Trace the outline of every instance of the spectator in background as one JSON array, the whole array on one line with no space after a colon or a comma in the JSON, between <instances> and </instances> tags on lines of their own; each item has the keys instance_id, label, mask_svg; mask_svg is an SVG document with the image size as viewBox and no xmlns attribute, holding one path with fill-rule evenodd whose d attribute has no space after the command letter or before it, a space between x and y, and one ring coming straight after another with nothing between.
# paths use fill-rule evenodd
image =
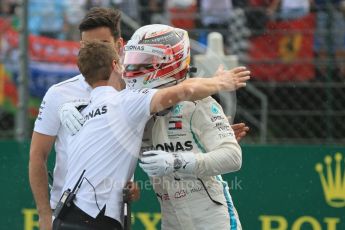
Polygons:
<instances>
[{"instance_id":1,"label":"spectator in background","mask_svg":"<svg viewBox=\"0 0 345 230\"><path fill-rule=\"evenodd\" d=\"M112 2L116 2L115 3L119 1L120 0L86 0L86 10L89 10L94 7L108 7L110 6Z\"/></svg>"},{"instance_id":2,"label":"spectator in background","mask_svg":"<svg viewBox=\"0 0 345 230\"><path fill-rule=\"evenodd\" d=\"M166 1L164 0L149 0L149 5L150 9L152 12L151 20L151 24L155 23L162 24L170 24L166 21L168 21L167 17L164 16L164 12L165 10L164 6L166 5ZM147 24L142 24L142 25L146 25ZM148 24L150 23L146 23Z\"/></svg>"},{"instance_id":3,"label":"spectator in background","mask_svg":"<svg viewBox=\"0 0 345 230\"><path fill-rule=\"evenodd\" d=\"M3 0L1 1L0 10L0 14L3 16L13 16L15 13L15 9L17 6L18 5L16 0Z\"/></svg>"},{"instance_id":4,"label":"spectator in background","mask_svg":"<svg viewBox=\"0 0 345 230\"><path fill-rule=\"evenodd\" d=\"M313 0L273 0L268 8L267 14L271 17L278 18L283 20L287 20L296 19L304 16L308 14L310 11L311 6L313 2Z\"/></svg>"},{"instance_id":5,"label":"spectator in background","mask_svg":"<svg viewBox=\"0 0 345 230\"><path fill-rule=\"evenodd\" d=\"M9 20L14 28L18 29L19 27L19 23L18 10L18 4L16 0L2 0L0 6L0 16Z\"/></svg>"},{"instance_id":6,"label":"spectator in background","mask_svg":"<svg viewBox=\"0 0 345 230\"><path fill-rule=\"evenodd\" d=\"M203 26L214 29L225 29L228 27L229 21L231 16L230 16L233 9L232 1L230 0L219 0L215 1L209 0L201 0L200 3L201 22Z\"/></svg>"},{"instance_id":7,"label":"spectator in background","mask_svg":"<svg viewBox=\"0 0 345 230\"><path fill-rule=\"evenodd\" d=\"M80 38L80 34L78 28L78 26L81 20L82 20L86 13L86 0L64 0L64 27L65 39L67 40L71 40L78 41Z\"/></svg>"},{"instance_id":8,"label":"spectator in background","mask_svg":"<svg viewBox=\"0 0 345 230\"><path fill-rule=\"evenodd\" d=\"M271 3L275 0L248 0L248 3L250 7L255 7L264 8L264 9L271 5Z\"/></svg>"},{"instance_id":9,"label":"spectator in background","mask_svg":"<svg viewBox=\"0 0 345 230\"><path fill-rule=\"evenodd\" d=\"M133 28L132 28L128 25L127 20L132 20L128 22L131 24L132 22L140 24L143 23L140 13L141 8L140 3L139 5L140 0L112 0L112 4L116 9L120 9L122 12L121 11L122 19L121 25L122 31L122 36L125 40L129 40L133 32ZM146 15L145 14L146 18L151 18Z\"/></svg>"},{"instance_id":10,"label":"spectator in background","mask_svg":"<svg viewBox=\"0 0 345 230\"><path fill-rule=\"evenodd\" d=\"M243 7L245 6L244 1L220 0L216 1L208 0L200 0L200 13L201 15L200 20L203 27L207 29L206 33L200 33L199 42L206 44L206 38L208 32L218 31L218 32L222 33L227 49L227 53L238 55L240 60L244 60L246 58L247 50L249 46L248 39L250 32L247 26L247 22L245 12Z\"/></svg>"},{"instance_id":11,"label":"spectator in background","mask_svg":"<svg viewBox=\"0 0 345 230\"><path fill-rule=\"evenodd\" d=\"M345 0L315 0L316 16L316 29L314 39L314 48L317 58L317 68L322 78L328 75L330 70L333 74L337 70L342 80L345 75L345 21L344 17L345 9ZM335 57L336 65L328 66L328 60L333 57Z\"/></svg>"},{"instance_id":12,"label":"spectator in background","mask_svg":"<svg viewBox=\"0 0 345 230\"><path fill-rule=\"evenodd\" d=\"M63 1L59 0L51 0L47 1L37 0L30 0L29 3L29 31L34 34L53 38L64 39L63 27L64 25L64 5Z\"/></svg>"},{"instance_id":13,"label":"spectator in background","mask_svg":"<svg viewBox=\"0 0 345 230\"><path fill-rule=\"evenodd\" d=\"M248 2L248 6L246 9L246 11L247 25L251 32L252 37L253 36L260 35L264 33L266 29L266 24L269 18L267 11L268 8L274 0L249 0Z\"/></svg>"},{"instance_id":14,"label":"spectator in background","mask_svg":"<svg viewBox=\"0 0 345 230\"><path fill-rule=\"evenodd\" d=\"M239 4L234 1L233 0L234 7L230 15L230 18L228 26L228 34L230 34L226 37L228 42L229 51L228 53L237 55L240 61L240 62L244 62L247 58L247 56L249 45L248 39L251 34L251 33L248 27L247 19L243 5Z\"/></svg>"},{"instance_id":15,"label":"spectator in background","mask_svg":"<svg viewBox=\"0 0 345 230\"><path fill-rule=\"evenodd\" d=\"M195 0L172 0L170 1L166 1L166 9L169 20L169 24L173 25L173 26L189 30L194 29L196 25L197 13L197 1Z\"/></svg>"},{"instance_id":16,"label":"spectator in background","mask_svg":"<svg viewBox=\"0 0 345 230\"><path fill-rule=\"evenodd\" d=\"M140 22L140 13L139 11L141 6L139 4L140 1L138 0L116 0L112 2L115 6L115 8L119 9L128 16L132 19L136 21L136 22Z\"/></svg>"}]
</instances>

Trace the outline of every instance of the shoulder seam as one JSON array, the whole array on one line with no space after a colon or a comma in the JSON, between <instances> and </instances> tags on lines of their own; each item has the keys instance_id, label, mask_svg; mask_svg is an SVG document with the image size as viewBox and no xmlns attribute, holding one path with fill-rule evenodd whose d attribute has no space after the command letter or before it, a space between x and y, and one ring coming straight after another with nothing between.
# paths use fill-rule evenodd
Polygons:
<instances>
[{"instance_id":1,"label":"shoulder seam","mask_svg":"<svg viewBox=\"0 0 345 230\"><path fill-rule=\"evenodd\" d=\"M61 82L53 86L58 87L65 84L74 82L79 80L78 77L77 79L65 81L66 82Z\"/></svg>"}]
</instances>

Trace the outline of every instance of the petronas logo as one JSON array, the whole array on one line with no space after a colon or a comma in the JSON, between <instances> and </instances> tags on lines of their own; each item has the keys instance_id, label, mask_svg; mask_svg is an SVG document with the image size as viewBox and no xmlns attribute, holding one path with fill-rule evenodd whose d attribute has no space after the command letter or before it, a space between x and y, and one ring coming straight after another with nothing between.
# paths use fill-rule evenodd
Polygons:
<instances>
[{"instance_id":1,"label":"petronas logo","mask_svg":"<svg viewBox=\"0 0 345 230\"><path fill-rule=\"evenodd\" d=\"M327 204L332 207L336 208L340 208L345 207L345 162L341 153L336 153L333 160L331 156L327 155L324 160L324 166L321 162L316 164L315 169L318 173L320 177L321 183Z\"/></svg>"},{"instance_id":2,"label":"petronas logo","mask_svg":"<svg viewBox=\"0 0 345 230\"><path fill-rule=\"evenodd\" d=\"M215 114L219 114L219 111L216 105L214 104L212 104L211 109L211 113Z\"/></svg>"}]
</instances>

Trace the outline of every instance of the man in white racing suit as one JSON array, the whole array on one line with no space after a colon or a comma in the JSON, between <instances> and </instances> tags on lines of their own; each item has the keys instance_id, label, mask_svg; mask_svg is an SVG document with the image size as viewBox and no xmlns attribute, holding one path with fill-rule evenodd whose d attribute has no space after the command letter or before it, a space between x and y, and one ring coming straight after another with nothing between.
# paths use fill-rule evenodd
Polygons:
<instances>
[{"instance_id":1,"label":"man in white racing suit","mask_svg":"<svg viewBox=\"0 0 345 230\"><path fill-rule=\"evenodd\" d=\"M159 177L152 176L153 186L161 204L162 215L162 229L240 229L240 224L238 216L229 193L229 189L226 182L222 181L221 174L239 170L241 166L241 150L235 138L227 119L218 103L210 97L200 101L192 102L182 102L175 106L167 115L163 116L157 117L152 131L153 137L153 143L156 150L154 153L159 154L164 154L174 152L179 152L186 155L194 154L196 159L194 168L189 174L176 172ZM159 152L160 149L165 152ZM182 162L182 167L185 166Z\"/></svg>"},{"instance_id":2,"label":"man in white racing suit","mask_svg":"<svg viewBox=\"0 0 345 230\"><path fill-rule=\"evenodd\" d=\"M242 162L242 156L241 149L237 142L233 131L220 105L213 98L209 97L202 100L191 102L182 102L174 106L167 114L154 116L152 132L152 139L154 150L147 151L142 154L140 166L151 178L155 192L161 205L162 217L162 229L233 229L241 229L241 225L230 195L228 185L219 175L239 170ZM137 30L125 49L124 67L125 67L124 79L128 88L161 88L168 85L175 84L185 79L189 68L190 53L188 36L186 31L168 26L162 25L148 25ZM167 59L171 62L159 61L159 57L149 54L149 49L144 51L129 49L139 44L161 48L163 53L171 55ZM150 143L145 143L147 148Z\"/></svg>"}]
</instances>

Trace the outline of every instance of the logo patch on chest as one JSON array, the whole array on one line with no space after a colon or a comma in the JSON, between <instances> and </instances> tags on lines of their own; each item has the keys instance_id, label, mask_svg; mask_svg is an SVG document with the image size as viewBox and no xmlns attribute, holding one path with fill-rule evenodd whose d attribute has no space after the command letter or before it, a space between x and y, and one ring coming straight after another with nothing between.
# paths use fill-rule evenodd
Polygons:
<instances>
[{"instance_id":1,"label":"logo patch on chest","mask_svg":"<svg viewBox=\"0 0 345 230\"><path fill-rule=\"evenodd\" d=\"M169 121L168 129L171 130L178 130L182 129L182 121Z\"/></svg>"}]
</instances>

